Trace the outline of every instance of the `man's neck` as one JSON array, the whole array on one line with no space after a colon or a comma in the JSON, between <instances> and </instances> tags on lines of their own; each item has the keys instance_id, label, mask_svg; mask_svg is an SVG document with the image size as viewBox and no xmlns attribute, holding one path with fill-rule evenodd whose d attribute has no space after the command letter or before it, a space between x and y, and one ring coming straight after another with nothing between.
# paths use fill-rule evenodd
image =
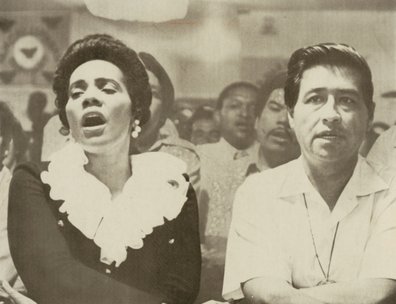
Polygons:
<instances>
[{"instance_id":1,"label":"man's neck","mask_svg":"<svg viewBox=\"0 0 396 304\"><path fill-rule=\"evenodd\" d=\"M270 151L266 150L261 144L258 153L258 158L257 163L259 167L260 168L264 167L273 168L284 164L294 159L298 158L298 157L300 153L299 153L295 151L287 150L283 152L278 152Z\"/></svg>"},{"instance_id":2,"label":"man's neck","mask_svg":"<svg viewBox=\"0 0 396 304\"><path fill-rule=\"evenodd\" d=\"M249 148L253 145L254 141L254 139L248 141L246 140L242 142L242 141L235 140L231 139L226 139L228 138L224 137L223 138L227 143L233 147L238 150L245 150Z\"/></svg>"},{"instance_id":3,"label":"man's neck","mask_svg":"<svg viewBox=\"0 0 396 304\"><path fill-rule=\"evenodd\" d=\"M320 161L316 163L309 163L303 156L303 165L309 179L314 187L319 193L328 205L330 210L333 210L343 190L350 179L357 164L358 156L357 156L352 159L341 162L332 162L324 163Z\"/></svg>"}]
</instances>

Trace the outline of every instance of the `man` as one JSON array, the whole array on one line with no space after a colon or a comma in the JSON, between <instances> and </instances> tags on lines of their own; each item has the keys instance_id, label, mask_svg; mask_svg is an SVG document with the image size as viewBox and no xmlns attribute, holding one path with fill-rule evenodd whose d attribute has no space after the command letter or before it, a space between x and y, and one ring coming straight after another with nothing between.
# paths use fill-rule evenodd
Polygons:
<instances>
[{"instance_id":1,"label":"man","mask_svg":"<svg viewBox=\"0 0 396 304\"><path fill-rule=\"evenodd\" d=\"M194 113L190 119L189 122L191 126L191 137L190 141L195 145L200 145L208 143L215 143L219 141L220 137L220 133L218 129L214 118L214 114L212 109L207 107L201 107L196 109Z\"/></svg>"},{"instance_id":2,"label":"man","mask_svg":"<svg viewBox=\"0 0 396 304\"><path fill-rule=\"evenodd\" d=\"M257 140L261 144L257 146L257 152L252 154L252 160L247 169L247 175L258 172L284 164L296 158L300 155L300 149L293 129L289 127L288 114L284 98L284 86L286 78L286 72L282 71L268 77L259 90L258 101L256 108L256 118L255 127L257 134Z\"/></svg>"},{"instance_id":3,"label":"man","mask_svg":"<svg viewBox=\"0 0 396 304\"><path fill-rule=\"evenodd\" d=\"M203 262L200 293L196 303L204 302L211 299L220 300L224 270L226 245L231 217L234 194L245 178L247 162L254 151L257 144L255 140L254 119L254 112L256 107L258 90L256 86L247 82L237 82L226 87L221 93L215 108L215 117L218 122L221 135L219 143L199 145L197 149L201 160L201 192L199 198L200 224Z\"/></svg>"},{"instance_id":4,"label":"man","mask_svg":"<svg viewBox=\"0 0 396 304\"><path fill-rule=\"evenodd\" d=\"M358 155L359 148L372 123L374 108L371 72L365 60L351 47L338 44L321 44L297 50L290 59L285 89L285 100L289 110L291 124L294 129L301 148L301 157L282 166L250 176L239 189L234 203L233 216L228 243L224 287L223 292L226 299L245 299L247 303L382 303L387 301L394 304L396 291L396 216L395 171L389 167L384 167L377 172L366 160Z\"/></svg>"},{"instance_id":5,"label":"man","mask_svg":"<svg viewBox=\"0 0 396 304\"><path fill-rule=\"evenodd\" d=\"M218 143L204 145L200 147L200 154L207 155L213 160L226 161L233 160L247 156L251 153L254 147L256 137L254 127L254 111L256 106L258 89L255 85L247 82L235 82L226 87L220 94L217 102L215 106L215 118L219 126L221 137Z\"/></svg>"}]
</instances>

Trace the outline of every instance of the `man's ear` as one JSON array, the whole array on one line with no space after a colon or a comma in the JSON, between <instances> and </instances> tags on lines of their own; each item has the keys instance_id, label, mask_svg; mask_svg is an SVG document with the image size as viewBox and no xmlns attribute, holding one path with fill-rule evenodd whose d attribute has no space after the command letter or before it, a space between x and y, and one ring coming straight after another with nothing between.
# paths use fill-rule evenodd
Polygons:
<instances>
[{"instance_id":1,"label":"man's ear","mask_svg":"<svg viewBox=\"0 0 396 304\"><path fill-rule=\"evenodd\" d=\"M371 129L373 124L373 120L375 111L376 104L374 101L372 104L372 108L371 115L369 112L369 120L367 126L366 132L369 132Z\"/></svg>"},{"instance_id":2,"label":"man's ear","mask_svg":"<svg viewBox=\"0 0 396 304\"><path fill-rule=\"evenodd\" d=\"M220 110L215 110L213 113L214 120L218 128L220 127L221 123L221 115Z\"/></svg>"},{"instance_id":3,"label":"man's ear","mask_svg":"<svg viewBox=\"0 0 396 304\"><path fill-rule=\"evenodd\" d=\"M256 116L254 127L257 132L259 124L259 119L261 118L257 117Z\"/></svg>"},{"instance_id":4,"label":"man's ear","mask_svg":"<svg viewBox=\"0 0 396 304\"><path fill-rule=\"evenodd\" d=\"M288 108L288 118L290 127L294 129L294 117L293 119L294 113L294 109L292 109Z\"/></svg>"}]
</instances>

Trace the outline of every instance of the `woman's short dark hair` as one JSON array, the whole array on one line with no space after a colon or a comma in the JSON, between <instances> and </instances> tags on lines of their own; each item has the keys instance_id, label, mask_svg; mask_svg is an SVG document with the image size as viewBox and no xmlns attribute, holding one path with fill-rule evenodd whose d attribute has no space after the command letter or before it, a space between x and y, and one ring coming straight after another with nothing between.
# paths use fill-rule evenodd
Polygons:
<instances>
[{"instance_id":1,"label":"woman's short dark hair","mask_svg":"<svg viewBox=\"0 0 396 304\"><path fill-rule=\"evenodd\" d=\"M345 44L325 43L301 48L294 52L289 60L287 76L285 86L285 103L291 110L296 105L299 93L301 81L304 72L309 69L316 66L342 67L351 68L360 74L360 85L365 103L369 113L369 117L372 118L374 109L373 104L373 90L372 75L369 67L365 59L353 48Z\"/></svg>"},{"instance_id":2,"label":"woman's short dark hair","mask_svg":"<svg viewBox=\"0 0 396 304\"><path fill-rule=\"evenodd\" d=\"M259 89L258 94L258 101L256 105L256 117L260 117L263 110L267 102L269 97L274 90L279 89L283 89L285 84L286 76L286 71L280 71L282 72L277 72L270 75L266 78L264 83L263 84Z\"/></svg>"},{"instance_id":3,"label":"woman's short dark hair","mask_svg":"<svg viewBox=\"0 0 396 304\"><path fill-rule=\"evenodd\" d=\"M174 100L175 96L174 89L172 82L169 76L166 71L161 64L157 61L155 57L148 53L144 52L140 52L138 55L144 64L147 70L153 73L157 78L161 87L161 96L165 110L167 114L167 118L170 112L173 108Z\"/></svg>"},{"instance_id":4,"label":"woman's short dark hair","mask_svg":"<svg viewBox=\"0 0 396 304\"><path fill-rule=\"evenodd\" d=\"M53 89L56 95L56 106L60 109L59 116L64 126L69 127L66 115L65 108L69 98L68 93L70 76L76 68L86 62L93 60L103 60L112 63L122 71L127 89L132 103L132 113L135 118L140 120L141 126L148 121L150 117L151 91L147 73L142 63L137 56L136 52L127 46L122 42L108 35L102 34L95 34L76 41L70 45L62 57L59 63L53 79Z\"/></svg>"}]
</instances>

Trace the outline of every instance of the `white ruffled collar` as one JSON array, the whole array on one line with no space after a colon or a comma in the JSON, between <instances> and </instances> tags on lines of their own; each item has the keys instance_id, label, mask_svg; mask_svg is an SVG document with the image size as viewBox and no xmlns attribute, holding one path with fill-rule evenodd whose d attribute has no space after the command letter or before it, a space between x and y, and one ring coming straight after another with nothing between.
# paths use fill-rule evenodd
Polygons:
<instances>
[{"instance_id":1,"label":"white ruffled collar","mask_svg":"<svg viewBox=\"0 0 396 304\"><path fill-rule=\"evenodd\" d=\"M42 182L51 186L50 197L54 200L64 200L58 211L68 214L68 220L88 238L93 240L101 249L101 262L111 265L115 261L117 267L127 258L127 246L137 250L142 247L145 236L153 232L153 228L164 224L164 218L171 220L177 217L187 199L186 195L189 184L182 175L186 170L186 164L181 160L171 155L159 152L145 153L131 156L132 169L133 173L125 185L122 194L112 201L109 189L92 175L85 171L84 166L89 162L80 144L72 142L51 156L48 170L41 173Z\"/></svg>"}]
</instances>

